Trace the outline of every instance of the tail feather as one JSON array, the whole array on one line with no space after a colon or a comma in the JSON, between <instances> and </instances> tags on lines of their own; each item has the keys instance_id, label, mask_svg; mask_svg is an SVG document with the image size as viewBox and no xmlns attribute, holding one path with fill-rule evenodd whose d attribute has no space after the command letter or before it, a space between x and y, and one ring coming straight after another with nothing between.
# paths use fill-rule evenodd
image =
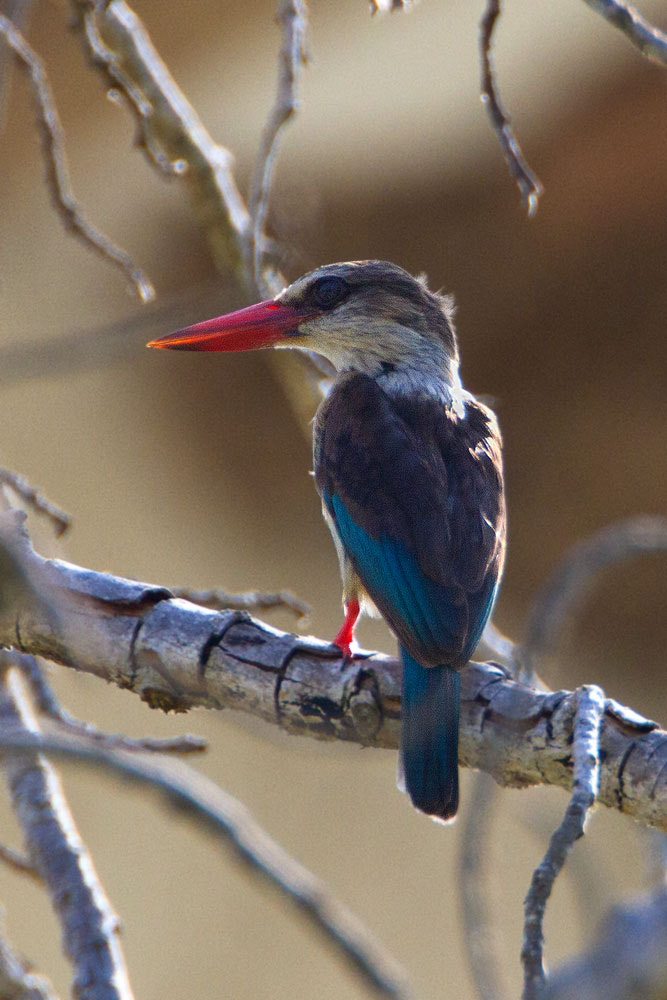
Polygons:
<instances>
[{"instance_id":1,"label":"tail feather","mask_svg":"<svg viewBox=\"0 0 667 1000\"><path fill-rule=\"evenodd\" d=\"M405 649L401 648L403 665L402 730L399 783L409 795L415 807L426 814L445 821L454 818L458 807L458 743L460 684L460 675L448 666L422 667Z\"/></svg>"}]
</instances>

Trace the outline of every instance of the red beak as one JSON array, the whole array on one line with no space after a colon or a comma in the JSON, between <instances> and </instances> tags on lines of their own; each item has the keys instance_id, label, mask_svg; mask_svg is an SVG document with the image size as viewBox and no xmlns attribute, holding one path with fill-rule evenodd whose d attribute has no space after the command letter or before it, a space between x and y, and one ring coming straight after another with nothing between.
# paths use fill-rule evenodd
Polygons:
<instances>
[{"instance_id":1,"label":"red beak","mask_svg":"<svg viewBox=\"0 0 667 1000\"><path fill-rule=\"evenodd\" d=\"M298 309L273 300L269 300L207 321L198 323L150 342L147 346L153 348L192 351L223 352L244 351L268 347L298 332L299 323L315 314L315 310Z\"/></svg>"}]
</instances>

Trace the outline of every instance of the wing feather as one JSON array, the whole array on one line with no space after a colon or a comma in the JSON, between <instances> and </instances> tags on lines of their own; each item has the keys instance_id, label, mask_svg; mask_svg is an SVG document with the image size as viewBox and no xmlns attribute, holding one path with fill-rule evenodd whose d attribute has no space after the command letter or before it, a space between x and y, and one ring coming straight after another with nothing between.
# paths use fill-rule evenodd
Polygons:
<instances>
[{"instance_id":1,"label":"wing feather","mask_svg":"<svg viewBox=\"0 0 667 1000\"><path fill-rule=\"evenodd\" d=\"M409 652L424 665L444 663L460 667L471 655L491 610L502 565L505 522L499 435L492 412L470 398L465 417L458 417L432 397L392 398L370 377L353 372L337 383L317 418L315 456L316 482L346 553L375 604Z\"/></svg>"}]
</instances>

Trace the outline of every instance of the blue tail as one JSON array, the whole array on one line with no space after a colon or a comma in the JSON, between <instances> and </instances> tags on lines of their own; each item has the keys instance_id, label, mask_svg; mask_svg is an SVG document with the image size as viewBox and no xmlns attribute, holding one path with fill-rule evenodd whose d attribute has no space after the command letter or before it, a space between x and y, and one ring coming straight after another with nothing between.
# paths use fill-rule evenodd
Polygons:
<instances>
[{"instance_id":1,"label":"blue tail","mask_svg":"<svg viewBox=\"0 0 667 1000\"><path fill-rule=\"evenodd\" d=\"M446 666L424 668L401 646L403 669L402 716L402 734L400 764L400 775L415 808L429 815L445 820L453 819L458 809L458 742L460 683L460 674Z\"/></svg>"}]
</instances>

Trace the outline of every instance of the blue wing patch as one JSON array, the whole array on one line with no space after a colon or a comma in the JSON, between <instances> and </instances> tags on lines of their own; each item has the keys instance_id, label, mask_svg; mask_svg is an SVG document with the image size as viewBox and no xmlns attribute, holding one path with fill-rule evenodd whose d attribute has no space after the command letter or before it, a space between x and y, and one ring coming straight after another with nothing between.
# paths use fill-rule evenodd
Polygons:
<instances>
[{"instance_id":1,"label":"blue wing patch","mask_svg":"<svg viewBox=\"0 0 667 1000\"><path fill-rule=\"evenodd\" d=\"M426 577L406 545L386 535L376 540L354 521L340 497L324 494L324 498L346 551L369 594L397 633L400 640L423 663L457 663L467 656L469 628L468 603L461 588L435 583Z\"/></svg>"}]
</instances>

